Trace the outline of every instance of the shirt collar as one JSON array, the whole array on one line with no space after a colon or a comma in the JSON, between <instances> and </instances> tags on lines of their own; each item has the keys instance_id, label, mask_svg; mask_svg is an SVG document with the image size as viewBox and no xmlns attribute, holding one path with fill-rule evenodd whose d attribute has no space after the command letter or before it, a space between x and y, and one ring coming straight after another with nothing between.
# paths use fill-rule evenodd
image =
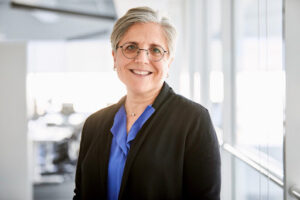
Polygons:
<instances>
[{"instance_id":1,"label":"shirt collar","mask_svg":"<svg viewBox=\"0 0 300 200\"><path fill-rule=\"evenodd\" d=\"M135 139L136 136L141 128L144 124L151 116L155 111L155 109L150 105L148 105L144 111L135 122L132 126L127 137L127 120L126 113L124 105L122 105L118 111L115 116L113 125L111 129L112 134L115 138L115 140L125 154L126 156L130 147L130 142Z\"/></svg>"},{"instance_id":2,"label":"shirt collar","mask_svg":"<svg viewBox=\"0 0 300 200\"><path fill-rule=\"evenodd\" d=\"M126 156L128 151L126 146L127 136L126 117L126 112L124 106L121 106L115 116L113 125L111 129L111 133L112 133L114 138L115 138L117 143L125 154Z\"/></svg>"}]
</instances>

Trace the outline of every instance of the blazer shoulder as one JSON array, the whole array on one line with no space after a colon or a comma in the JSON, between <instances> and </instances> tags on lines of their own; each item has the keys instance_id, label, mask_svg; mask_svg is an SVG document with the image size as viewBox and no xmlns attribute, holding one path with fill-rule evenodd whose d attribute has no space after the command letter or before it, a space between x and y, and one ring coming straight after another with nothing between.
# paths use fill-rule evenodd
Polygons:
<instances>
[{"instance_id":1,"label":"blazer shoulder","mask_svg":"<svg viewBox=\"0 0 300 200\"><path fill-rule=\"evenodd\" d=\"M87 145L84 146L89 146L95 136L97 135L98 131L106 130L109 129L113 121L114 117L115 111L117 108L117 104L116 104L109 106L102 109L92 114L86 119L84 124L83 127L81 139L82 141L84 140Z\"/></svg>"},{"instance_id":2,"label":"blazer shoulder","mask_svg":"<svg viewBox=\"0 0 300 200\"><path fill-rule=\"evenodd\" d=\"M93 124L102 121L106 121L112 117L114 117L114 115L117 109L117 104L114 104L99 110L95 112L88 117L87 118L85 123L89 124Z\"/></svg>"},{"instance_id":3,"label":"blazer shoulder","mask_svg":"<svg viewBox=\"0 0 300 200\"><path fill-rule=\"evenodd\" d=\"M173 104L179 109L183 109L187 111L188 113L197 115L201 114L208 113L207 107L206 109L203 105L202 105L187 98L181 95L175 94L173 96Z\"/></svg>"}]
</instances>

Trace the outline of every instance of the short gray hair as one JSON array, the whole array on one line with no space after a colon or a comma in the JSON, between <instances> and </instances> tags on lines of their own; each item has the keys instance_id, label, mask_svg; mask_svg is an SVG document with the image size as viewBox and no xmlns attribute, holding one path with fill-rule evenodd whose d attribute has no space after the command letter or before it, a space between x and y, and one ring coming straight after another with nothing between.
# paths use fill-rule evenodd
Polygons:
<instances>
[{"instance_id":1,"label":"short gray hair","mask_svg":"<svg viewBox=\"0 0 300 200\"><path fill-rule=\"evenodd\" d=\"M175 27L171 24L169 20L166 16L162 16L158 11L155 11L148 7L137 7L129 10L127 12L124 16L118 19L115 24L111 35L111 42L112 48L115 52L116 51L119 43L122 38L126 32L133 24L138 23L155 23L161 25L162 28L167 41L168 48L169 54L173 56L175 51L175 47L176 39L177 35Z\"/></svg>"}]
</instances>

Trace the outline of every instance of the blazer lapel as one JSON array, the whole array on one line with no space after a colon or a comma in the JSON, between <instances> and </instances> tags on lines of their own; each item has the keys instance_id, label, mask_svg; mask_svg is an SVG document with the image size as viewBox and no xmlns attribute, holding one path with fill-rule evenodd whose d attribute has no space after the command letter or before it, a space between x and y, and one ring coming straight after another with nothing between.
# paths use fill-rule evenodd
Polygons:
<instances>
[{"instance_id":1,"label":"blazer lapel","mask_svg":"<svg viewBox=\"0 0 300 200\"><path fill-rule=\"evenodd\" d=\"M96 148L96 154L97 158L96 158L98 162L94 163L99 166L97 166L98 171L98 175L100 182L100 188L104 190L105 196L107 196L107 186L108 166L109 158L112 139L112 134L110 130L113 124L114 117L116 113L124 102L125 101L125 97L123 97L113 108L109 113L106 117L105 115L104 123L98 123L100 124L97 128L97 134L98 134L94 142L94 148Z\"/></svg>"},{"instance_id":2,"label":"blazer lapel","mask_svg":"<svg viewBox=\"0 0 300 200\"><path fill-rule=\"evenodd\" d=\"M104 192L106 197L107 185L107 173L109 156L110 152L110 148L112 139L112 136L109 129L105 129L108 134L103 134L103 137L99 142L97 146L97 155L98 163L97 161L98 167L98 171L100 182L100 188L104 188Z\"/></svg>"},{"instance_id":3,"label":"blazer lapel","mask_svg":"<svg viewBox=\"0 0 300 200\"><path fill-rule=\"evenodd\" d=\"M128 178L129 172L134 160L146 137L150 131L148 129L147 131L147 126L152 120L155 116L155 111L152 116L148 119L139 132L136 137L132 142L127 158L123 174L121 186L119 194L119 199L122 199ZM168 98L168 96L172 94L173 90L169 87L167 83L164 83L164 84L159 94L155 100L152 106L154 107L156 111Z\"/></svg>"}]
</instances>

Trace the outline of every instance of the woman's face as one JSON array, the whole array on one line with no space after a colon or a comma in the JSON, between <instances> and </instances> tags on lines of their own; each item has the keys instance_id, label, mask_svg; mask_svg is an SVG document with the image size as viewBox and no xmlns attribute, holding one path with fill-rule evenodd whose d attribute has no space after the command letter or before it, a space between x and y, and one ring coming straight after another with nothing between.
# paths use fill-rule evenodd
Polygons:
<instances>
[{"instance_id":1,"label":"woman's face","mask_svg":"<svg viewBox=\"0 0 300 200\"><path fill-rule=\"evenodd\" d=\"M121 48L118 48L116 52L112 52L114 60L114 64L116 68L118 75L121 81L125 84L127 88L127 92L130 92L139 95L151 94L151 92L157 92L161 88L166 77L168 73L169 67L173 59L166 52L162 59L156 62L149 59L146 51L141 50L137 56L133 59L126 58L123 54ZM131 26L127 31L119 43L119 47L130 42L131 43L137 44L140 49L148 49L156 45L161 46L164 50L168 51L166 39L163 32L162 28L158 24L152 23L138 23Z\"/></svg>"}]
</instances>

